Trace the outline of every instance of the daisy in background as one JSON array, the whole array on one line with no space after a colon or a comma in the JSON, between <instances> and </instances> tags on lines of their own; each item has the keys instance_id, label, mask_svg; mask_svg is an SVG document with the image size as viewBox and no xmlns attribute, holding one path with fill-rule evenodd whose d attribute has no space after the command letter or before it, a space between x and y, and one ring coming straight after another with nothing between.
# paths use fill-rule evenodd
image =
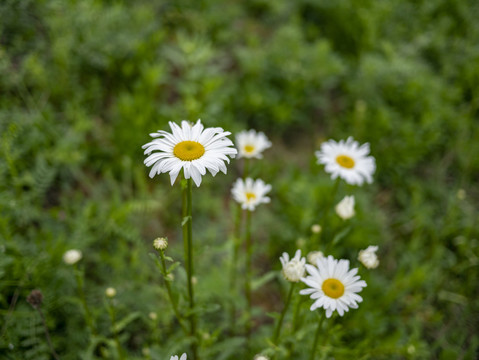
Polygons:
<instances>
[{"instance_id":1,"label":"daisy in background","mask_svg":"<svg viewBox=\"0 0 479 360\"><path fill-rule=\"evenodd\" d=\"M238 154L238 158L257 158L259 159L263 157L262 152L273 145L271 143L263 132L257 132L253 129L252 129L248 131L243 131L239 132L236 136L236 144L239 152Z\"/></svg>"},{"instance_id":2,"label":"daisy in background","mask_svg":"<svg viewBox=\"0 0 479 360\"><path fill-rule=\"evenodd\" d=\"M309 276L300 280L310 287L299 291L303 295L310 295L311 299L315 300L310 309L311 311L323 307L326 311L326 317L330 318L333 312L337 311L341 316L351 308L358 308L358 303L364 299L356 293L362 291L362 288L367 286L366 282L356 275L358 270L357 268L349 269L349 261L344 259L336 260L331 255L326 258L321 258L317 260L317 267L312 265L306 264L306 270Z\"/></svg>"},{"instance_id":3,"label":"daisy in background","mask_svg":"<svg viewBox=\"0 0 479 360\"><path fill-rule=\"evenodd\" d=\"M74 265L75 264L82 259L82 252L79 250L75 249L71 249L71 250L66 251L63 256L63 260L66 264L70 265Z\"/></svg>"},{"instance_id":4,"label":"daisy in background","mask_svg":"<svg viewBox=\"0 0 479 360\"><path fill-rule=\"evenodd\" d=\"M354 207L355 203L355 199L354 196L346 196L335 206L335 210L338 216L345 220L352 218L355 214Z\"/></svg>"},{"instance_id":5,"label":"daisy in background","mask_svg":"<svg viewBox=\"0 0 479 360\"><path fill-rule=\"evenodd\" d=\"M323 252L319 251L311 251L311 252L307 254L307 259L308 263L313 264L311 265L316 265L318 260L325 257Z\"/></svg>"},{"instance_id":6,"label":"daisy in background","mask_svg":"<svg viewBox=\"0 0 479 360\"><path fill-rule=\"evenodd\" d=\"M376 251L378 250L378 246L367 246L369 247L364 250L360 250L359 252L358 259L366 268L371 269L377 268L379 265L379 260L377 256Z\"/></svg>"},{"instance_id":7,"label":"daisy in background","mask_svg":"<svg viewBox=\"0 0 479 360\"><path fill-rule=\"evenodd\" d=\"M256 206L262 203L270 203L270 198L264 195L271 191L271 185L265 184L263 180L260 179L254 180L250 178L246 178L245 180L238 178L234 184L232 190L232 194L235 201L241 204L242 209L247 210L254 211Z\"/></svg>"},{"instance_id":8,"label":"daisy in background","mask_svg":"<svg viewBox=\"0 0 479 360\"><path fill-rule=\"evenodd\" d=\"M369 142L361 145L350 136L346 141L342 140L338 141L330 140L322 144L320 151L315 152L319 164L324 164L326 172L330 173L333 180L339 177L345 180L348 184L355 185L362 185L364 181L371 184L373 181L372 176L375 172L376 166L374 157L367 155L370 153Z\"/></svg>"},{"instance_id":9,"label":"daisy in background","mask_svg":"<svg viewBox=\"0 0 479 360\"><path fill-rule=\"evenodd\" d=\"M179 359L177 355L175 355L170 357L170 360L187 360L187 354L185 353L183 353Z\"/></svg>"},{"instance_id":10,"label":"daisy in background","mask_svg":"<svg viewBox=\"0 0 479 360\"><path fill-rule=\"evenodd\" d=\"M306 260L303 256L301 259L301 250L297 250L294 257L290 261L288 253L284 252L280 258L282 266L282 273L284 277L287 281L293 282L297 282L303 277L305 273L305 268Z\"/></svg>"},{"instance_id":11,"label":"daisy in background","mask_svg":"<svg viewBox=\"0 0 479 360\"><path fill-rule=\"evenodd\" d=\"M160 130L156 133L149 134L155 139L148 143L142 146L145 155L149 155L144 162L147 167L152 166L149 175L152 179L154 175L168 172L170 176L172 186L181 170L183 169L185 179L191 178L199 188L203 175L205 175L207 170L214 176L220 171L226 174L227 170L225 162L229 163L230 159L228 157L234 158L237 153L231 140L226 137L232 133L225 131L220 127L204 128L199 119L194 125L184 119L180 126L173 122L169 122L172 133Z\"/></svg>"}]
</instances>

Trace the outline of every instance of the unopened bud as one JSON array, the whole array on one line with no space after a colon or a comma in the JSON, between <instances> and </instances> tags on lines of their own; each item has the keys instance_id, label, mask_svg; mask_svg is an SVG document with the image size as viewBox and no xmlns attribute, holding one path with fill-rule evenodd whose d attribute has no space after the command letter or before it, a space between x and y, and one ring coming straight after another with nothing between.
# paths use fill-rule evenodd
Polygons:
<instances>
[{"instance_id":1,"label":"unopened bud","mask_svg":"<svg viewBox=\"0 0 479 360\"><path fill-rule=\"evenodd\" d=\"M43 296L42 291L34 289L36 290L32 290L30 294L27 296L26 300L32 307L36 309L37 308L42 304L43 300Z\"/></svg>"},{"instance_id":2,"label":"unopened bud","mask_svg":"<svg viewBox=\"0 0 479 360\"><path fill-rule=\"evenodd\" d=\"M167 238L161 237L162 238L158 238L153 241L153 247L157 250L164 250L167 248L168 244Z\"/></svg>"}]
</instances>

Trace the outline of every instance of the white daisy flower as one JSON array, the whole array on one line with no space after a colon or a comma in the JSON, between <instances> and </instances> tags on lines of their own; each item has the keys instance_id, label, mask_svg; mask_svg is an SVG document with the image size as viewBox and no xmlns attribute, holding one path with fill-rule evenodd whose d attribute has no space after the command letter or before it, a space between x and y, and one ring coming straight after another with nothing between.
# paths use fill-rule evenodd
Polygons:
<instances>
[{"instance_id":1,"label":"white daisy flower","mask_svg":"<svg viewBox=\"0 0 479 360\"><path fill-rule=\"evenodd\" d=\"M376 166L374 157L368 155L370 151L369 142L361 145L350 136L346 141L342 140L338 141L330 140L322 144L320 151L315 152L319 164L324 164L326 172L330 173L332 179L336 179L338 176L343 179L349 184L354 185L362 185L365 180L368 184L373 182L372 176L375 171Z\"/></svg>"},{"instance_id":2,"label":"white daisy flower","mask_svg":"<svg viewBox=\"0 0 479 360\"><path fill-rule=\"evenodd\" d=\"M75 249L71 249L71 250L66 251L63 256L63 260L66 264L71 265L75 264L76 263L82 259L82 252L79 250Z\"/></svg>"},{"instance_id":3,"label":"white daisy flower","mask_svg":"<svg viewBox=\"0 0 479 360\"><path fill-rule=\"evenodd\" d=\"M290 261L288 253L284 252L280 258L281 263L283 268L282 273L285 279L291 282L297 282L304 276L305 272L305 266L306 260L303 256L301 259L301 250L297 250L294 257Z\"/></svg>"},{"instance_id":4,"label":"white daisy flower","mask_svg":"<svg viewBox=\"0 0 479 360\"><path fill-rule=\"evenodd\" d=\"M233 198L242 206L242 209L247 210L253 211L258 204L270 202L270 197L265 196L271 189L271 185L265 184L263 180L259 179L252 181L254 180L250 178L246 178L244 182L243 179L240 178L236 180L233 186L232 191Z\"/></svg>"},{"instance_id":5,"label":"white daisy flower","mask_svg":"<svg viewBox=\"0 0 479 360\"><path fill-rule=\"evenodd\" d=\"M369 247L364 250L360 250L359 252L358 259L366 268L371 269L377 268L379 265L379 260L376 254L377 249L378 251L378 246L367 246Z\"/></svg>"},{"instance_id":6,"label":"white daisy flower","mask_svg":"<svg viewBox=\"0 0 479 360\"><path fill-rule=\"evenodd\" d=\"M311 311L323 307L326 311L326 317L330 318L335 309L341 316L351 308L358 308L358 303L364 299L356 293L362 291L362 288L367 286L366 282L356 275L358 270L357 268L349 269L349 260L337 260L330 256L326 258L320 258L317 262L317 267L312 265L306 264L306 270L310 275L300 280L310 287L299 291L303 295L309 295L315 301L310 308Z\"/></svg>"},{"instance_id":7,"label":"white daisy flower","mask_svg":"<svg viewBox=\"0 0 479 360\"><path fill-rule=\"evenodd\" d=\"M220 127L204 128L199 119L194 125L183 119L180 126L173 122L169 122L172 133L160 130L156 133L149 134L155 139L141 147L145 149L144 154L149 155L144 162L147 167L152 166L151 170L149 174L151 178L156 174L169 172L172 186L182 168L186 179L192 178L196 185L200 186L202 180L202 176L205 175L207 169L214 176L220 171L226 174L227 170L225 162L229 163L230 159L228 157L234 158L237 153L231 140L226 137L232 133L225 131ZM151 153L156 150L157 152Z\"/></svg>"},{"instance_id":8,"label":"white daisy flower","mask_svg":"<svg viewBox=\"0 0 479 360\"><path fill-rule=\"evenodd\" d=\"M238 158L258 158L258 159L263 157L262 152L273 145L271 143L263 132L257 132L253 129L247 131L243 131L239 132L236 136L236 144L239 151Z\"/></svg>"},{"instance_id":9,"label":"white daisy flower","mask_svg":"<svg viewBox=\"0 0 479 360\"><path fill-rule=\"evenodd\" d=\"M335 210L338 216L345 220L352 218L355 214L354 207L355 203L355 199L354 196L346 196L335 206Z\"/></svg>"},{"instance_id":10,"label":"white daisy flower","mask_svg":"<svg viewBox=\"0 0 479 360\"><path fill-rule=\"evenodd\" d=\"M179 359L177 355L175 355L170 357L170 360L187 360L187 354L185 353L183 353Z\"/></svg>"}]
</instances>

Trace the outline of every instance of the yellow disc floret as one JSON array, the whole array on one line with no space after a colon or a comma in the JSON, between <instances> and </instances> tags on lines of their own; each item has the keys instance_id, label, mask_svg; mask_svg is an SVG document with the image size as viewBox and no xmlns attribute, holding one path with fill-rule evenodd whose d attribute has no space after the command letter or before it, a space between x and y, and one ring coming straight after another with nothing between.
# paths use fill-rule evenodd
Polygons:
<instances>
[{"instance_id":1,"label":"yellow disc floret","mask_svg":"<svg viewBox=\"0 0 479 360\"><path fill-rule=\"evenodd\" d=\"M325 295L331 298L332 298L336 299L341 297L344 293L344 286L342 282L338 280L333 278L328 278L330 279L325 280L322 285L322 289Z\"/></svg>"},{"instance_id":2,"label":"yellow disc floret","mask_svg":"<svg viewBox=\"0 0 479 360\"><path fill-rule=\"evenodd\" d=\"M246 153L250 153L254 151L255 149L256 148L252 145L246 145L244 146L244 150Z\"/></svg>"},{"instance_id":3,"label":"yellow disc floret","mask_svg":"<svg viewBox=\"0 0 479 360\"><path fill-rule=\"evenodd\" d=\"M245 197L246 195L247 201L252 201L256 199L256 195L254 193L250 192L246 192Z\"/></svg>"},{"instance_id":4,"label":"yellow disc floret","mask_svg":"<svg viewBox=\"0 0 479 360\"><path fill-rule=\"evenodd\" d=\"M336 158L336 162L342 167L349 169L353 168L355 166L355 162L350 156L344 155L338 155Z\"/></svg>"},{"instance_id":5,"label":"yellow disc floret","mask_svg":"<svg viewBox=\"0 0 479 360\"><path fill-rule=\"evenodd\" d=\"M174 155L181 160L186 161L190 161L198 159L202 157L205 152L204 146L198 142L194 141L183 141L177 144L176 144L173 150Z\"/></svg>"}]
</instances>

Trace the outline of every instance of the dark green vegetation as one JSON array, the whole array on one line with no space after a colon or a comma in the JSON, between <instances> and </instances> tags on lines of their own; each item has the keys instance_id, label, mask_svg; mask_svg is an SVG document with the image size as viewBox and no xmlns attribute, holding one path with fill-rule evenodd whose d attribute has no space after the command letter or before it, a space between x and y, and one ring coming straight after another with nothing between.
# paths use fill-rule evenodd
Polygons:
<instances>
[{"instance_id":1,"label":"dark green vegetation","mask_svg":"<svg viewBox=\"0 0 479 360\"><path fill-rule=\"evenodd\" d=\"M352 221L354 228L332 255L351 258L353 265L358 250L370 244L380 245L381 266L375 271L360 270L368 283L360 308L332 321L321 352L337 359L475 359L479 346L479 268L478 191L479 167L479 3L471 0L407 0L189 1L153 2L29 0L0 1L0 301L1 321L0 358L45 360L51 358L39 315L25 300L32 289L40 289L44 297L43 310L55 349L62 359L116 358L114 338L105 304L104 288L116 287L119 338L128 359L150 358L166 359L189 348L172 314L159 271L149 256L155 236L169 236L168 255L183 262L180 222L181 192L179 184L170 188L168 175L148 179L141 145L149 141L148 132L167 128L167 121L201 118L207 126L220 126L233 132L251 127L266 132L274 144L252 171L273 186L272 204L259 208L254 217L255 271L258 276L280 268L278 257L284 250L292 254L302 239L309 239L311 224L321 223L325 243L337 225L318 218L318 203L327 196L333 182L314 161L313 152L327 138L341 139L351 135L362 143L369 141L378 166L373 185L356 188L343 186L340 191L357 195L357 215ZM229 249L234 206L229 201L229 189L242 163L234 160L227 175L207 176L194 192L195 257L198 300L206 306L202 319L204 359L237 359L244 346L244 337L231 335L227 322ZM266 347L273 320L263 313L281 311L287 284L278 276L256 289L257 324L246 360ZM73 268L61 262L64 251L73 248L81 249L87 300L100 333L91 344L76 286ZM284 343L300 341L306 348L293 358L307 359L316 319L305 311L304 323L294 340L285 333ZM184 293L184 270L176 269L174 285ZM147 316L153 310L159 315L155 322Z\"/></svg>"}]
</instances>

